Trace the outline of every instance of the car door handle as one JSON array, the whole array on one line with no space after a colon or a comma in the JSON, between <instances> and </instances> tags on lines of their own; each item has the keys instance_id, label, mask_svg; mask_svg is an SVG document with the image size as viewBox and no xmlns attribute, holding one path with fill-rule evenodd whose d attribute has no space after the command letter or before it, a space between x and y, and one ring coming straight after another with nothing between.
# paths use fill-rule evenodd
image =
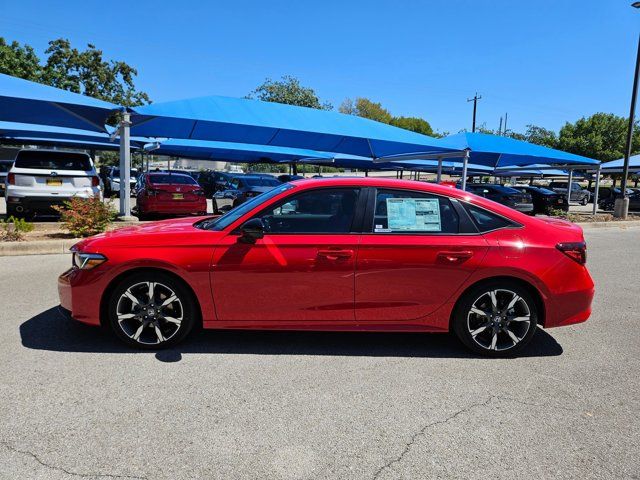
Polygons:
<instances>
[{"instance_id":1,"label":"car door handle","mask_svg":"<svg viewBox=\"0 0 640 480\"><path fill-rule=\"evenodd\" d=\"M335 260L351 258L355 252L350 249L327 249L325 250L318 250L317 255L318 257L325 258L329 260Z\"/></svg>"},{"instance_id":2,"label":"car door handle","mask_svg":"<svg viewBox=\"0 0 640 480\"><path fill-rule=\"evenodd\" d=\"M463 251L441 251L437 253L437 259L445 261L449 263L453 263L463 261L468 259L472 257L474 252L465 250Z\"/></svg>"}]
</instances>

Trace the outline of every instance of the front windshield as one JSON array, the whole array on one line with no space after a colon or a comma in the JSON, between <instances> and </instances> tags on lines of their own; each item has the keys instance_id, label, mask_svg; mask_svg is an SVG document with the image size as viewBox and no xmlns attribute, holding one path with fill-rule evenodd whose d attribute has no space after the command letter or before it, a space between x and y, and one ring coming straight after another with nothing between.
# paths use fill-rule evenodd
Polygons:
<instances>
[{"instance_id":1,"label":"front windshield","mask_svg":"<svg viewBox=\"0 0 640 480\"><path fill-rule=\"evenodd\" d=\"M198 225L200 228L218 231L222 230L259 205L267 201L285 191L295 187L290 184L282 184L278 187L263 193L245 202L229 211L220 217L204 221Z\"/></svg>"}]
</instances>

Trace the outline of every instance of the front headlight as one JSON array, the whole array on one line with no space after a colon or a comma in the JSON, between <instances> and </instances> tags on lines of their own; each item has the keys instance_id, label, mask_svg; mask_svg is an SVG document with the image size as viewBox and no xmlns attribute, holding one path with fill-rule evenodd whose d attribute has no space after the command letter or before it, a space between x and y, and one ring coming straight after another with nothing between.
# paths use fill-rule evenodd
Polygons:
<instances>
[{"instance_id":1,"label":"front headlight","mask_svg":"<svg viewBox=\"0 0 640 480\"><path fill-rule=\"evenodd\" d=\"M79 252L75 251L72 258L73 266L79 269L89 270L94 268L98 266L107 261L107 259L104 255L93 253L89 253Z\"/></svg>"}]
</instances>

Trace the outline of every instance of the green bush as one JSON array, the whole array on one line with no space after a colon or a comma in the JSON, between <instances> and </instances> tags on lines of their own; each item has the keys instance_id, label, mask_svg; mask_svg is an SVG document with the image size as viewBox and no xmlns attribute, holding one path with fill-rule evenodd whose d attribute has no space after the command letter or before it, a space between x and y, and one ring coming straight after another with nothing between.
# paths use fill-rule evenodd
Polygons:
<instances>
[{"instance_id":1,"label":"green bush","mask_svg":"<svg viewBox=\"0 0 640 480\"><path fill-rule=\"evenodd\" d=\"M116 213L111 206L102 202L99 197L85 198L74 197L67 201L61 206L54 207L61 215L61 220L63 223L63 228L73 234L74 236L85 237L104 232L109 225L116 217Z\"/></svg>"},{"instance_id":2,"label":"green bush","mask_svg":"<svg viewBox=\"0 0 640 480\"><path fill-rule=\"evenodd\" d=\"M16 218L11 216L7 219L1 221L2 231L1 239L4 241L20 241L24 240L24 234L33 230L34 226L22 218Z\"/></svg>"}]
</instances>

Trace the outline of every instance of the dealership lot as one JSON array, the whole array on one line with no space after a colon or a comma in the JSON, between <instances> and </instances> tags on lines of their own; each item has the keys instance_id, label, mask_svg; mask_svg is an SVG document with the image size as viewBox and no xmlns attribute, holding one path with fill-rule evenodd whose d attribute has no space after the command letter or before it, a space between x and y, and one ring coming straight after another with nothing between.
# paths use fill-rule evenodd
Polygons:
<instances>
[{"instance_id":1,"label":"dealership lot","mask_svg":"<svg viewBox=\"0 0 640 480\"><path fill-rule=\"evenodd\" d=\"M65 321L57 312L56 276L71 263L68 255L0 258L2 299L0 357L0 478L278 478L287 479L310 478L633 478L639 476L640 400L640 341L637 334L637 293L640 289L639 228L588 229L589 267L597 285L593 316L586 324L540 332L520 359L498 360L471 357L452 337L442 335L250 332L201 332L173 350L153 353L131 351L101 331Z\"/></svg>"}]
</instances>

